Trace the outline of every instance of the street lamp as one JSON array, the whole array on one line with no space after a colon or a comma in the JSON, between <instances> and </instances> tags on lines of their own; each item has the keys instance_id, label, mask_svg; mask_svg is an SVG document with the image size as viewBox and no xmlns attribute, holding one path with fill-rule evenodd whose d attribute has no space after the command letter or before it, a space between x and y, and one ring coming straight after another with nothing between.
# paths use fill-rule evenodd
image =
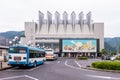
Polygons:
<instances>
[{"instance_id":1,"label":"street lamp","mask_svg":"<svg viewBox=\"0 0 120 80\"><path fill-rule=\"evenodd\" d=\"M12 38L12 41L9 41L9 44L14 46L15 45L19 44L18 40L19 40L18 36L15 36L13 40Z\"/></svg>"},{"instance_id":2,"label":"street lamp","mask_svg":"<svg viewBox=\"0 0 120 80\"><path fill-rule=\"evenodd\" d=\"M40 48L40 44L39 43L36 45L39 49Z\"/></svg>"},{"instance_id":3,"label":"street lamp","mask_svg":"<svg viewBox=\"0 0 120 80\"><path fill-rule=\"evenodd\" d=\"M12 41L9 41L9 44L12 45Z\"/></svg>"},{"instance_id":4,"label":"street lamp","mask_svg":"<svg viewBox=\"0 0 120 80\"><path fill-rule=\"evenodd\" d=\"M27 44L29 46L33 46L31 41L28 41Z\"/></svg>"}]
</instances>

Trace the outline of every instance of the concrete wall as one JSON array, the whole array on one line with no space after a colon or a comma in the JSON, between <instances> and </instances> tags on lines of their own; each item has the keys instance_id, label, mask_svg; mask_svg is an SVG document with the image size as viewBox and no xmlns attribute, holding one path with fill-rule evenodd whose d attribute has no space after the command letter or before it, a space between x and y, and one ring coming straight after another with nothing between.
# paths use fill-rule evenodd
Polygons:
<instances>
[{"instance_id":1,"label":"concrete wall","mask_svg":"<svg viewBox=\"0 0 120 80\"><path fill-rule=\"evenodd\" d=\"M79 20L76 20L76 15L73 10L73 13L69 16L73 17L69 20L67 19L67 15L68 16L66 12L63 12L66 14L63 14L63 20L62 20L58 17L60 16L58 12L56 12L56 20L52 20L52 16L50 12L48 12L47 17L48 15L48 20L44 19L44 14L41 12L40 12L38 24L34 22L25 22L25 36L27 37L21 38L21 42L22 44L26 44L30 41L35 45L37 43L59 43L59 39L64 38L88 38L99 39L100 43L99 42L100 46L100 50L98 51L101 51L104 47L104 23L93 23L93 20L91 20L91 12L90 12L86 15L86 19L83 18L83 13L80 13Z\"/></svg>"},{"instance_id":2,"label":"concrete wall","mask_svg":"<svg viewBox=\"0 0 120 80\"><path fill-rule=\"evenodd\" d=\"M25 36L26 36L25 38L21 38L22 45L23 44L24 44L28 42L29 41L30 41L35 45L36 42L44 43L42 42L47 43L47 42L50 43L59 42L59 40L57 39L64 38L90 38L99 39L100 41L100 52L104 47L104 23L93 23L93 26L92 24L91 28L86 24L84 24L82 31L81 28L79 24L76 24L75 27L74 31L71 25L72 24L68 24L67 26L67 30L65 31L64 27L61 23L60 26L59 24L58 31L56 31L56 27L55 24L51 24L48 31L48 27L47 24L43 24L43 27L42 25L41 30L38 30L39 28L35 22L25 22ZM55 38L58 40L52 40L49 38ZM48 38L47 40L44 40L45 37L45 39Z\"/></svg>"},{"instance_id":3,"label":"concrete wall","mask_svg":"<svg viewBox=\"0 0 120 80\"><path fill-rule=\"evenodd\" d=\"M100 41L100 52L104 47L104 23L95 23L93 24L94 28L94 37L99 39Z\"/></svg>"}]
</instances>

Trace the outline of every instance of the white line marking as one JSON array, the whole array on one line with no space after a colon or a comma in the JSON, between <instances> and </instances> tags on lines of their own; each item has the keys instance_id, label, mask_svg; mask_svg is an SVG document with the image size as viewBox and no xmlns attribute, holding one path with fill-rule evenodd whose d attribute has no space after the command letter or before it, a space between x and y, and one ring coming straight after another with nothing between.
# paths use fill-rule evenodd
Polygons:
<instances>
[{"instance_id":1,"label":"white line marking","mask_svg":"<svg viewBox=\"0 0 120 80\"><path fill-rule=\"evenodd\" d=\"M19 75L21 76L16 76L4 78L1 78L0 80L4 80L17 78L24 77L24 75Z\"/></svg>"},{"instance_id":2,"label":"white line marking","mask_svg":"<svg viewBox=\"0 0 120 80\"><path fill-rule=\"evenodd\" d=\"M39 79L26 75L19 75L21 76L16 76L4 78L1 78L0 80L5 80L12 79L16 78L25 77L35 80L39 80Z\"/></svg>"},{"instance_id":3,"label":"white line marking","mask_svg":"<svg viewBox=\"0 0 120 80\"><path fill-rule=\"evenodd\" d=\"M82 68L77 68L73 66L67 64L68 61L65 61L65 65L71 68L77 69L81 69Z\"/></svg>"},{"instance_id":4,"label":"white line marking","mask_svg":"<svg viewBox=\"0 0 120 80\"><path fill-rule=\"evenodd\" d=\"M60 61L56 62L59 63L60 63Z\"/></svg>"},{"instance_id":5,"label":"white line marking","mask_svg":"<svg viewBox=\"0 0 120 80\"><path fill-rule=\"evenodd\" d=\"M111 79L116 80L120 80L120 78L113 77L103 76L91 75L86 75L88 76L98 78Z\"/></svg>"},{"instance_id":6,"label":"white line marking","mask_svg":"<svg viewBox=\"0 0 120 80\"><path fill-rule=\"evenodd\" d=\"M81 68L81 66L75 59L75 63Z\"/></svg>"},{"instance_id":7,"label":"white line marking","mask_svg":"<svg viewBox=\"0 0 120 80\"><path fill-rule=\"evenodd\" d=\"M34 80L39 80L39 79L26 75L24 75L24 76Z\"/></svg>"},{"instance_id":8,"label":"white line marking","mask_svg":"<svg viewBox=\"0 0 120 80\"><path fill-rule=\"evenodd\" d=\"M96 71L91 70L83 69L80 67L78 68L67 64L68 61L66 59L65 64L65 65L71 68L76 69L87 71L94 72ZM81 66L80 64L79 66Z\"/></svg>"}]
</instances>

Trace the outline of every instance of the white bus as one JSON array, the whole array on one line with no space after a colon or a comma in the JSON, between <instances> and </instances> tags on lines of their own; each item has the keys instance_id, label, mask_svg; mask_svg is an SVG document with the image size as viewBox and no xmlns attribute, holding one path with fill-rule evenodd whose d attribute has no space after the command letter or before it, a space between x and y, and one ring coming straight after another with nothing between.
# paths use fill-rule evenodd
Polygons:
<instances>
[{"instance_id":1,"label":"white bus","mask_svg":"<svg viewBox=\"0 0 120 80\"><path fill-rule=\"evenodd\" d=\"M58 56L56 55L58 54L55 54L53 49L45 49L46 55L45 54L46 60L56 60Z\"/></svg>"},{"instance_id":2,"label":"white bus","mask_svg":"<svg viewBox=\"0 0 120 80\"><path fill-rule=\"evenodd\" d=\"M22 67L22 66L26 66L31 67L31 66L36 67L37 65L44 64L44 63L46 60L45 56L45 52L44 49L34 47L22 46L11 46L10 48L9 46L8 57L8 65Z\"/></svg>"}]
</instances>

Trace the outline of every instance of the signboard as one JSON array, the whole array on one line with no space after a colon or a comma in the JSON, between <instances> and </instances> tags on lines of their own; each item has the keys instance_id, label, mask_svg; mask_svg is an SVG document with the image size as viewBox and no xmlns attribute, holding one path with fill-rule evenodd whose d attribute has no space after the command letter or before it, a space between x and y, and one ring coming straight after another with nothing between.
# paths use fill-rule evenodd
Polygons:
<instances>
[{"instance_id":1,"label":"signboard","mask_svg":"<svg viewBox=\"0 0 120 80\"><path fill-rule=\"evenodd\" d=\"M97 52L97 40L95 39L72 39L68 40L70 39L66 39L64 40L63 38L62 43L62 52Z\"/></svg>"}]
</instances>

